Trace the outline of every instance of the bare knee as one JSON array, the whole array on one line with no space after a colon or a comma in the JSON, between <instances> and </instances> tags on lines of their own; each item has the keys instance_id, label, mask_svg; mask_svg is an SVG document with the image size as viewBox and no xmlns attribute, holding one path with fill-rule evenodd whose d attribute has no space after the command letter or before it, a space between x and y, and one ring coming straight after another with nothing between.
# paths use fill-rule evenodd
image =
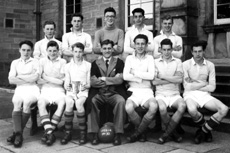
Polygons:
<instances>
[{"instance_id":1,"label":"bare knee","mask_svg":"<svg viewBox=\"0 0 230 153\"><path fill-rule=\"evenodd\" d=\"M152 99L154 100L150 100L149 103L149 112L151 112L151 114L155 114L157 112L158 108L158 102L157 104L156 100Z\"/></svg>"},{"instance_id":2,"label":"bare knee","mask_svg":"<svg viewBox=\"0 0 230 153\"><path fill-rule=\"evenodd\" d=\"M129 114L130 113L134 111L134 106L133 101L128 99L126 102L125 108L127 113Z\"/></svg>"},{"instance_id":3,"label":"bare knee","mask_svg":"<svg viewBox=\"0 0 230 153\"><path fill-rule=\"evenodd\" d=\"M187 106L186 105L184 101L181 101L178 106L177 112L178 110L180 113L184 113L186 109Z\"/></svg>"},{"instance_id":4,"label":"bare knee","mask_svg":"<svg viewBox=\"0 0 230 153\"><path fill-rule=\"evenodd\" d=\"M22 107L23 101L22 99L13 99L12 102L14 106L14 111L20 111Z\"/></svg>"},{"instance_id":5,"label":"bare knee","mask_svg":"<svg viewBox=\"0 0 230 153\"><path fill-rule=\"evenodd\" d=\"M223 105L218 111L221 116L224 117L227 115L229 109L228 108L226 105Z\"/></svg>"},{"instance_id":6,"label":"bare knee","mask_svg":"<svg viewBox=\"0 0 230 153\"><path fill-rule=\"evenodd\" d=\"M68 98L64 101L66 101L66 106L65 110L68 112L72 111L74 106L74 100L69 98Z\"/></svg>"}]
</instances>

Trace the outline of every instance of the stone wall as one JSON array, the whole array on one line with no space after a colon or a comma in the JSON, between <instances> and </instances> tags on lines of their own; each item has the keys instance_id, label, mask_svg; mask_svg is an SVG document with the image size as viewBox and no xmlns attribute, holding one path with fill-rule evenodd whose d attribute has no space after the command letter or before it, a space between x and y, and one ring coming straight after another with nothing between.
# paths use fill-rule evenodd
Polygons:
<instances>
[{"instance_id":1,"label":"stone wall","mask_svg":"<svg viewBox=\"0 0 230 153\"><path fill-rule=\"evenodd\" d=\"M32 41L35 42L36 29L35 28L35 16L33 12L35 8L35 0L1 0L0 3L0 34L1 32L0 41L0 55L1 53L0 60L0 85L7 84L8 84L8 80L7 78L10 67L11 61L17 58L19 58L18 45L20 41L27 39ZM14 27L12 28L5 28L4 24L5 20L5 18L7 18L12 19L14 23Z\"/></svg>"}]
</instances>

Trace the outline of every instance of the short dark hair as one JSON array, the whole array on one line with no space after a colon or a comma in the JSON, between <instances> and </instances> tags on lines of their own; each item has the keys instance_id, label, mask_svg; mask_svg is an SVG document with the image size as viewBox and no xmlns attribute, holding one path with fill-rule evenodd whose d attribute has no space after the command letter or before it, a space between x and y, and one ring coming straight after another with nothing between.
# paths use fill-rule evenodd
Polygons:
<instances>
[{"instance_id":1,"label":"short dark hair","mask_svg":"<svg viewBox=\"0 0 230 153\"><path fill-rule=\"evenodd\" d=\"M163 20L171 20L173 24L173 20L172 16L167 14L168 15L164 15L161 19L163 23Z\"/></svg>"},{"instance_id":2,"label":"short dark hair","mask_svg":"<svg viewBox=\"0 0 230 153\"><path fill-rule=\"evenodd\" d=\"M25 41L21 41L19 44L19 48L21 48L23 44L25 44L31 47L32 50L33 48L33 43L32 42L28 40L23 40Z\"/></svg>"},{"instance_id":3,"label":"short dark hair","mask_svg":"<svg viewBox=\"0 0 230 153\"><path fill-rule=\"evenodd\" d=\"M203 40L199 40L197 41L193 44L191 46L192 51L193 51L193 47L197 47L201 46L204 52L204 50L205 50L207 45L207 41Z\"/></svg>"},{"instance_id":4,"label":"short dark hair","mask_svg":"<svg viewBox=\"0 0 230 153\"><path fill-rule=\"evenodd\" d=\"M173 44L171 40L166 38L167 39L163 39L160 44L161 44L161 48L163 45L170 45L172 48Z\"/></svg>"},{"instance_id":5,"label":"short dark hair","mask_svg":"<svg viewBox=\"0 0 230 153\"><path fill-rule=\"evenodd\" d=\"M100 43L102 48L103 45L106 45L111 44L113 48L114 44L115 43L111 40L107 39L105 40Z\"/></svg>"},{"instance_id":6,"label":"short dark hair","mask_svg":"<svg viewBox=\"0 0 230 153\"><path fill-rule=\"evenodd\" d=\"M84 18L82 14L76 13L75 15L74 13L71 17L71 21L73 18L74 17L80 17L82 22Z\"/></svg>"},{"instance_id":7,"label":"short dark hair","mask_svg":"<svg viewBox=\"0 0 230 153\"><path fill-rule=\"evenodd\" d=\"M136 8L132 11L133 17L136 12L141 13L142 13L143 17L145 15L145 11L141 8Z\"/></svg>"},{"instance_id":8,"label":"short dark hair","mask_svg":"<svg viewBox=\"0 0 230 153\"><path fill-rule=\"evenodd\" d=\"M59 46L57 42L52 40L50 41L49 41L47 45L47 49L50 47L56 47L57 49L58 50L59 50Z\"/></svg>"},{"instance_id":9,"label":"short dark hair","mask_svg":"<svg viewBox=\"0 0 230 153\"><path fill-rule=\"evenodd\" d=\"M147 42L145 43L148 44L148 37L146 35L142 34L138 34L134 39L133 41L135 44L136 39L143 39Z\"/></svg>"},{"instance_id":10,"label":"short dark hair","mask_svg":"<svg viewBox=\"0 0 230 153\"><path fill-rule=\"evenodd\" d=\"M114 8L113 7L109 7L104 10L104 15L108 12L113 12L115 15L116 17L116 12Z\"/></svg>"},{"instance_id":11,"label":"short dark hair","mask_svg":"<svg viewBox=\"0 0 230 153\"><path fill-rule=\"evenodd\" d=\"M47 21L45 21L43 25L43 27L44 29L46 25L53 25L55 30L56 26L56 25L54 21L50 20Z\"/></svg>"},{"instance_id":12,"label":"short dark hair","mask_svg":"<svg viewBox=\"0 0 230 153\"><path fill-rule=\"evenodd\" d=\"M76 43L71 46L72 47L72 51L76 46L76 48L80 48L83 52L85 47L82 43L78 42Z\"/></svg>"}]
</instances>

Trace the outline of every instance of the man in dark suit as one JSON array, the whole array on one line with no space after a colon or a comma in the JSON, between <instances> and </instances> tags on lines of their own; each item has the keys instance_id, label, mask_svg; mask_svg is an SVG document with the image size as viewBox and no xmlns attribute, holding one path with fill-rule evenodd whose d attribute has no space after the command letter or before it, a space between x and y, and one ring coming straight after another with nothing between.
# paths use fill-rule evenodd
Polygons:
<instances>
[{"instance_id":1,"label":"man in dark suit","mask_svg":"<svg viewBox=\"0 0 230 153\"><path fill-rule=\"evenodd\" d=\"M88 132L93 134L92 144L95 145L99 144L98 133L100 125L100 112L105 111L100 109L105 105L109 105L113 107L113 112L114 118L113 118L115 133L113 144L116 145L121 145L121 140L120 136L124 131L123 126L124 128L125 114L125 98L127 98L126 94L126 90L123 81L123 71L124 65L123 61L118 58L115 58L112 56L113 52L113 45L114 45L113 41L107 39L101 42L101 51L103 56L92 63L91 72L91 88L89 92L89 97L87 101L87 106L89 110L90 107L90 112L88 116Z\"/></svg>"}]
</instances>

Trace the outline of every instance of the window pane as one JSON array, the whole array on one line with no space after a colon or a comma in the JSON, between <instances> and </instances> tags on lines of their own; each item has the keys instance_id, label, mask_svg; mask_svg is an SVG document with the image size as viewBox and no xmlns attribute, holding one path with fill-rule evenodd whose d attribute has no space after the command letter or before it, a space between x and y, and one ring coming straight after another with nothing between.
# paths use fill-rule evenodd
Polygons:
<instances>
[{"instance_id":1,"label":"window pane","mask_svg":"<svg viewBox=\"0 0 230 153\"><path fill-rule=\"evenodd\" d=\"M80 13L81 11L81 5L79 4L77 5L75 5L75 13Z\"/></svg>"},{"instance_id":2,"label":"window pane","mask_svg":"<svg viewBox=\"0 0 230 153\"><path fill-rule=\"evenodd\" d=\"M140 4L136 4L138 5L130 5L130 10L129 15L132 16L132 11L136 8L140 7Z\"/></svg>"},{"instance_id":3,"label":"window pane","mask_svg":"<svg viewBox=\"0 0 230 153\"><path fill-rule=\"evenodd\" d=\"M153 23L153 14L146 14L145 17L145 24L148 25L152 25Z\"/></svg>"},{"instance_id":4,"label":"window pane","mask_svg":"<svg viewBox=\"0 0 230 153\"><path fill-rule=\"evenodd\" d=\"M73 26L70 24L66 24L66 32L70 32L71 30L69 29Z\"/></svg>"},{"instance_id":5,"label":"window pane","mask_svg":"<svg viewBox=\"0 0 230 153\"><path fill-rule=\"evenodd\" d=\"M217 3L218 4L230 3L229 0L218 0Z\"/></svg>"},{"instance_id":6,"label":"window pane","mask_svg":"<svg viewBox=\"0 0 230 153\"><path fill-rule=\"evenodd\" d=\"M140 2L153 2L153 0L143 0Z\"/></svg>"},{"instance_id":7,"label":"window pane","mask_svg":"<svg viewBox=\"0 0 230 153\"><path fill-rule=\"evenodd\" d=\"M152 13L153 13L153 2L148 2L150 3L145 3L141 4L141 8L143 8L145 10L145 14Z\"/></svg>"},{"instance_id":8,"label":"window pane","mask_svg":"<svg viewBox=\"0 0 230 153\"><path fill-rule=\"evenodd\" d=\"M133 4L138 4L136 3L140 4L140 0L130 0L130 4L132 5Z\"/></svg>"},{"instance_id":9,"label":"window pane","mask_svg":"<svg viewBox=\"0 0 230 153\"><path fill-rule=\"evenodd\" d=\"M66 23L71 23L71 19L72 15L67 15L66 18Z\"/></svg>"},{"instance_id":10,"label":"window pane","mask_svg":"<svg viewBox=\"0 0 230 153\"><path fill-rule=\"evenodd\" d=\"M75 0L75 4L80 4L81 2L81 0Z\"/></svg>"},{"instance_id":11,"label":"window pane","mask_svg":"<svg viewBox=\"0 0 230 153\"><path fill-rule=\"evenodd\" d=\"M230 5L220 5L222 6L218 6L217 9L217 19L219 19L230 18Z\"/></svg>"},{"instance_id":12,"label":"window pane","mask_svg":"<svg viewBox=\"0 0 230 153\"><path fill-rule=\"evenodd\" d=\"M73 4L73 0L66 0L66 5L72 5Z\"/></svg>"},{"instance_id":13,"label":"window pane","mask_svg":"<svg viewBox=\"0 0 230 153\"><path fill-rule=\"evenodd\" d=\"M66 9L66 14L73 14L74 13L73 6L71 5L69 6L67 6Z\"/></svg>"}]
</instances>

